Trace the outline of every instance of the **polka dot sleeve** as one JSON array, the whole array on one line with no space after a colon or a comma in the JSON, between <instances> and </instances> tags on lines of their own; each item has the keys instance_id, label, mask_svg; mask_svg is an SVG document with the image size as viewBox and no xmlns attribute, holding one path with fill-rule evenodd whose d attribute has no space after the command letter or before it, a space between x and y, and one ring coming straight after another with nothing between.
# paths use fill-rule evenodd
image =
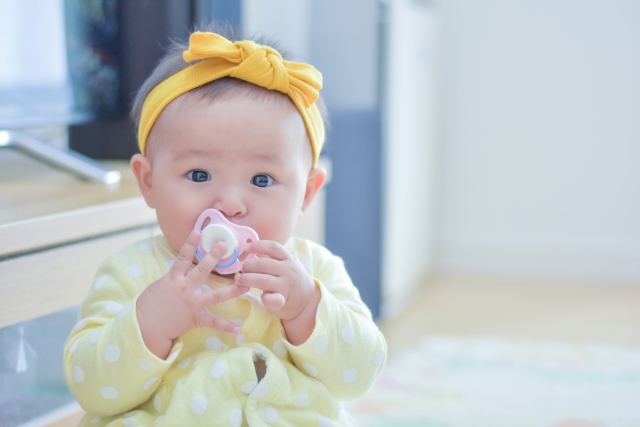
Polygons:
<instances>
[{"instance_id":1,"label":"polka dot sleeve","mask_svg":"<svg viewBox=\"0 0 640 427\"><path fill-rule=\"evenodd\" d=\"M300 371L324 384L334 398L340 400L351 400L360 397L370 388L382 369L386 358L386 341L373 321L370 312L360 298L358 291L352 283L345 269L341 259L332 255L326 250L315 253L313 265L319 267L313 275L315 280L321 291L321 297L316 316L316 325L309 339L299 346L294 346L283 337L284 342L293 360Z\"/></svg>"},{"instance_id":2,"label":"polka dot sleeve","mask_svg":"<svg viewBox=\"0 0 640 427\"><path fill-rule=\"evenodd\" d=\"M94 415L107 415L129 411L148 399L159 385L161 379L180 352L182 344L177 342L166 361L160 359L148 350L144 344L136 316L136 298L150 279L145 273L145 263L126 251L110 257L100 267L93 285L80 310L80 320L71 332L64 350L64 370L68 385L83 409Z\"/></svg>"}]
</instances>

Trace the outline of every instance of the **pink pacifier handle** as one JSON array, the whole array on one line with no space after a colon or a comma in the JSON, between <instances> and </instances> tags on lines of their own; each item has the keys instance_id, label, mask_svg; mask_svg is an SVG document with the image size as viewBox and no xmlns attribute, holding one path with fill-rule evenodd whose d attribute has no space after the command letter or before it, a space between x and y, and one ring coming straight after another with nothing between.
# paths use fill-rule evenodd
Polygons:
<instances>
[{"instance_id":1,"label":"pink pacifier handle","mask_svg":"<svg viewBox=\"0 0 640 427\"><path fill-rule=\"evenodd\" d=\"M215 209L207 209L200 214L195 224L194 229L202 233L203 231L203 225L208 218L211 221L206 225L219 224L224 226L232 232L237 242L237 246L234 250L234 254L220 260L214 269L221 274L232 274L241 270L244 261L256 257L256 253L249 253L243 262L239 258L244 252L249 240L258 242L259 238L257 234L252 228L235 224L230 221L219 211ZM202 244L202 238L196 249L196 256L201 260L207 253Z\"/></svg>"}]
</instances>

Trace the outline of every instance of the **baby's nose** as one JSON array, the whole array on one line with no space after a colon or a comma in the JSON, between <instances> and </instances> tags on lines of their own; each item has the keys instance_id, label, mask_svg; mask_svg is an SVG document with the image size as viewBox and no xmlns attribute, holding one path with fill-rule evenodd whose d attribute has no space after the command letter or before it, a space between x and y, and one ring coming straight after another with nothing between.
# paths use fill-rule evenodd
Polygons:
<instances>
[{"instance_id":1,"label":"baby's nose","mask_svg":"<svg viewBox=\"0 0 640 427\"><path fill-rule=\"evenodd\" d=\"M227 197L218 199L213 205L212 207L217 210L221 212L226 218L230 218L242 216L246 213L246 206L238 199L234 197L228 196Z\"/></svg>"}]
</instances>

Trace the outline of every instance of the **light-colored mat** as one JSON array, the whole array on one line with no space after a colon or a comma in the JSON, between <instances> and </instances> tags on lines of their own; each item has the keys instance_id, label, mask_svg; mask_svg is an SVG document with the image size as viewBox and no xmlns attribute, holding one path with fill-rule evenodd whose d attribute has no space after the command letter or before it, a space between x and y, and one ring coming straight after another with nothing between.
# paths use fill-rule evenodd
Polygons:
<instances>
[{"instance_id":1,"label":"light-colored mat","mask_svg":"<svg viewBox=\"0 0 640 427\"><path fill-rule=\"evenodd\" d=\"M627 346L595 343L585 344L492 338L423 337L413 347L390 358L384 371L372 389L364 398L346 405L348 410L362 427L578 427L640 427L640 346Z\"/></svg>"}]
</instances>

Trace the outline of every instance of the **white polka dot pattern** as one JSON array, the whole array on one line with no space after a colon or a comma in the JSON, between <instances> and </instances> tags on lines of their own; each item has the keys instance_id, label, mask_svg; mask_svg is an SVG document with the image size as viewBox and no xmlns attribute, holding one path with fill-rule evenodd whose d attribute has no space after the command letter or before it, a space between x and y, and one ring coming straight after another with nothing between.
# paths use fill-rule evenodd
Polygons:
<instances>
[{"instance_id":1,"label":"white polka dot pattern","mask_svg":"<svg viewBox=\"0 0 640 427\"><path fill-rule=\"evenodd\" d=\"M121 309L122 311L123 305L118 303L114 301L109 301L106 306L106 310L108 314L113 315L117 314L118 313L119 313Z\"/></svg>"},{"instance_id":2,"label":"white polka dot pattern","mask_svg":"<svg viewBox=\"0 0 640 427\"><path fill-rule=\"evenodd\" d=\"M279 339L274 342L274 343L272 347L273 353L280 358L285 358L287 354L287 351L285 346L282 341Z\"/></svg>"},{"instance_id":3,"label":"white polka dot pattern","mask_svg":"<svg viewBox=\"0 0 640 427\"><path fill-rule=\"evenodd\" d=\"M343 372L342 377L343 382L347 383L348 384L352 383L357 379L358 375L358 371L354 368L349 368Z\"/></svg>"},{"instance_id":4,"label":"white polka dot pattern","mask_svg":"<svg viewBox=\"0 0 640 427\"><path fill-rule=\"evenodd\" d=\"M310 401L309 397L307 394L303 393L298 396L294 404L299 407L303 407L308 405Z\"/></svg>"},{"instance_id":5,"label":"white polka dot pattern","mask_svg":"<svg viewBox=\"0 0 640 427\"><path fill-rule=\"evenodd\" d=\"M165 263L166 268L169 270L170 270L175 263L175 260L171 259L173 260L167 260Z\"/></svg>"},{"instance_id":6,"label":"white polka dot pattern","mask_svg":"<svg viewBox=\"0 0 640 427\"><path fill-rule=\"evenodd\" d=\"M155 376L146 381L143 386L143 389L146 390L150 389L154 384L158 381L159 377Z\"/></svg>"},{"instance_id":7,"label":"white polka dot pattern","mask_svg":"<svg viewBox=\"0 0 640 427\"><path fill-rule=\"evenodd\" d=\"M152 249L151 245L149 243L145 242L139 244L138 249L140 251L148 251Z\"/></svg>"},{"instance_id":8,"label":"white polka dot pattern","mask_svg":"<svg viewBox=\"0 0 640 427\"><path fill-rule=\"evenodd\" d=\"M188 367L191 362L191 357L187 357L179 363L178 362L177 367L183 369L187 367Z\"/></svg>"},{"instance_id":9,"label":"white polka dot pattern","mask_svg":"<svg viewBox=\"0 0 640 427\"><path fill-rule=\"evenodd\" d=\"M207 402L205 398L201 396L195 396L191 401L191 408L194 413L200 415L204 413L206 411L207 407Z\"/></svg>"},{"instance_id":10,"label":"white polka dot pattern","mask_svg":"<svg viewBox=\"0 0 640 427\"><path fill-rule=\"evenodd\" d=\"M379 367L382 361L384 354L385 353L381 350L380 350L375 354L374 359L374 363L376 367Z\"/></svg>"},{"instance_id":11,"label":"white polka dot pattern","mask_svg":"<svg viewBox=\"0 0 640 427\"><path fill-rule=\"evenodd\" d=\"M95 416L91 419L91 423L95 424L99 422L102 418L101 416Z\"/></svg>"},{"instance_id":12,"label":"white polka dot pattern","mask_svg":"<svg viewBox=\"0 0 640 427\"><path fill-rule=\"evenodd\" d=\"M160 423L164 421L165 417L164 415L160 416L154 421L154 424L156 424Z\"/></svg>"},{"instance_id":13,"label":"white polka dot pattern","mask_svg":"<svg viewBox=\"0 0 640 427\"><path fill-rule=\"evenodd\" d=\"M268 391L269 390L267 384L263 381L261 381L254 389L251 394L251 395L257 399L259 399L263 397Z\"/></svg>"},{"instance_id":14,"label":"white polka dot pattern","mask_svg":"<svg viewBox=\"0 0 640 427\"><path fill-rule=\"evenodd\" d=\"M149 371L153 369L155 365L153 361L147 358L139 358L137 361L138 366L143 370L145 371Z\"/></svg>"},{"instance_id":15,"label":"white polka dot pattern","mask_svg":"<svg viewBox=\"0 0 640 427\"><path fill-rule=\"evenodd\" d=\"M93 344L97 343L100 334L102 329L102 327L99 327L92 333L89 339L89 342Z\"/></svg>"},{"instance_id":16,"label":"white polka dot pattern","mask_svg":"<svg viewBox=\"0 0 640 427\"><path fill-rule=\"evenodd\" d=\"M104 275L97 280L94 285L94 289L97 290L101 288L108 281L109 277L106 275Z\"/></svg>"},{"instance_id":17,"label":"white polka dot pattern","mask_svg":"<svg viewBox=\"0 0 640 427\"><path fill-rule=\"evenodd\" d=\"M239 409L234 409L230 414L229 420L231 424L232 427L240 427L242 424L242 416L243 418L242 411Z\"/></svg>"},{"instance_id":18,"label":"white polka dot pattern","mask_svg":"<svg viewBox=\"0 0 640 427\"><path fill-rule=\"evenodd\" d=\"M76 328L71 335L73 356L65 357L67 377L82 406L98 405L106 413L114 413L134 395L151 395L144 408L152 416L146 423L166 412L177 398L195 425L208 421L213 414L222 425L241 426L248 421L249 408L259 424L275 426L289 421L287 412L279 406L282 402L273 399L283 386L288 390L289 404L294 410L314 412L305 424L327 427L343 419L344 413L325 410L315 394L316 382L327 388L337 401L355 399L370 386L385 358L384 341L344 271L335 271L328 253L322 252L324 259L309 257L314 245L306 242L304 252L293 253L310 273L317 267L316 283L324 293L316 312L318 317L312 339L302 345L289 345L282 323L277 317L270 315L255 323L257 329L249 331L246 327L254 325L254 311L264 312L264 307L260 299L254 295L237 299L211 308L213 312L244 328L243 334L233 335L205 328L175 340L168 362L185 378L165 383L165 363L151 356L138 341L129 343L120 331L129 326L136 313L133 299L125 300L120 295L134 295L143 283L150 283L174 265L175 260L155 259L156 240L146 240L128 246L126 251L108 259L113 265L103 265L97 275L86 303L82 307ZM226 351L236 351L268 362L267 376L258 382L253 375L238 383L242 387L236 391L250 397L246 416L239 403L219 407L215 391L230 384L232 368L227 362ZM143 423L139 409L129 416L122 414L118 425L128 427ZM97 357L105 370L97 371L90 367ZM201 291L210 292L215 285L201 284ZM197 375L196 383L201 383L203 387L195 386L189 372ZM306 377L307 387L297 381ZM354 311L361 311L368 316L361 316ZM289 378L287 369L291 369L293 377ZM79 337L87 340L80 346ZM126 313L125 321L117 319ZM98 399L95 403L81 400Z\"/></svg>"},{"instance_id":19,"label":"white polka dot pattern","mask_svg":"<svg viewBox=\"0 0 640 427\"><path fill-rule=\"evenodd\" d=\"M268 348L262 344L258 344L258 350L257 354L262 358L263 358L267 357L265 356L268 351Z\"/></svg>"},{"instance_id":20,"label":"white polka dot pattern","mask_svg":"<svg viewBox=\"0 0 640 427\"><path fill-rule=\"evenodd\" d=\"M243 334L238 334L236 337L236 343L238 346L245 341L245 335Z\"/></svg>"},{"instance_id":21,"label":"white polka dot pattern","mask_svg":"<svg viewBox=\"0 0 640 427\"><path fill-rule=\"evenodd\" d=\"M75 325L73 329L75 330L79 330L83 329L86 325L86 323L87 323L85 319L82 319Z\"/></svg>"},{"instance_id":22,"label":"white polka dot pattern","mask_svg":"<svg viewBox=\"0 0 640 427\"><path fill-rule=\"evenodd\" d=\"M123 318L127 315L131 308L131 303L127 303L118 314L118 318L122 319Z\"/></svg>"},{"instance_id":23,"label":"white polka dot pattern","mask_svg":"<svg viewBox=\"0 0 640 427\"><path fill-rule=\"evenodd\" d=\"M82 369L78 366L77 365L73 367L72 371L72 375L74 379L77 383L81 383L84 379L84 373Z\"/></svg>"},{"instance_id":24,"label":"white polka dot pattern","mask_svg":"<svg viewBox=\"0 0 640 427\"><path fill-rule=\"evenodd\" d=\"M334 425L332 421L327 418L323 417L324 416L319 416L318 419L318 423L319 427L333 427Z\"/></svg>"},{"instance_id":25,"label":"white polka dot pattern","mask_svg":"<svg viewBox=\"0 0 640 427\"><path fill-rule=\"evenodd\" d=\"M106 399L112 400L117 398L119 394L117 390L115 388L108 386L104 386L106 387L102 387L101 392L102 397Z\"/></svg>"},{"instance_id":26,"label":"white polka dot pattern","mask_svg":"<svg viewBox=\"0 0 640 427\"><path fill-rule=\"evenodd\" d=\"M264 417L266 422L271 423L277 421L278 417L278 412L274 407L270 405L266 405L264 409Z\"/></svg>"},{"instance_id":27,"label":"white polka dot pattern","mask_svg":"<svg viewBox=\"0 0 640 427\"><path fill-rule=\"evenodd\" d=\"M241 387L241 391L246 394L251 394L256 387L258 383L251 381L246 383Z\"/></svg>"},{"instance_id":28,"label":"white polka dot pattern","mask_svg":"<svg viewBox=\"0 0 640 427\"><path fill-rule=\"evenodd\" d=\"M314 377L318 375L318 371L317 367L312 364L308 362L304 362L306 363L303 363L303 367L308 374Z\"/></svg>"},{"instance_id":29,"label":"white polka dot pattern","mask_svg":"<svg viewBox=\"0 0 640 427\"><path fill-rule=\"evenodd\" d=\"M353 328L350 326L345 326L341 331L341 337L344 342L348 344L351 344L355 342L355 334Z\"/></svg>"},{"instance_id":30,"label":"white polka dot pattern","mask_svg":"<svg viewBox=\"0 0 640 427\"><path fill-rule=\"evenodd\" d=\"M133 264L128 265L125 270L129 276L133 278L140 277L142 274L142 268L137 264L133 263Z\"/></svg>"},{"instance_id":31,"label":"white polka dot pattern","mask_svg":"<svg viewBox=\"0 0 640 427\"><path fill-rule=\"evenodd\" d=\"M328 343L327 339L323 337L321 337L316 340L314 344L314 351L316 354L320 354L324 352L326 350Z\"/></svg>"},{"instance_id":32,"label":"white polka dot pattern","mask_svg":"<svg viewBox=\"0 0 640 427\"><path fill-rule=\"evenodd\" d=\"M108 345L105 349L104 354L104 356L105 360L109 363L113 363L120 359L121 352L119 347L115 345Z\"/></svg>"},{"instance_id":33,"label":"white polka dot pattern","mask_svg":"<svg viewBox=\"0 0 640 427\"><path fill-rule=\"evenodd\" d=\"M209 350L218 351L222 349L222 344L220 340L216 337L209 337L205 342L205 346L207 350Z\"/></svg>"},{"instance_id":34,"label":"white polka dot pattern","mask_svg":"<svg viewBox=\"0 0 640 427\"><path fill-rule=\"evenodd\" d=\"M80 339L79 339L75 341L69 349L70 354L71 353L75 353L74 352L80 341Z\"/></svg>"},{"instance_id":35,"label":"white polka dot pattern","mask_svg":"<svg viewBox=\"0 0 640 427\"><path fill-rule=\"evenodd\" d=\"M211 378L215 379L219 378L224 374L225 370L225 366L223 362L221 361L216 361L212 366L210 370L210 374Z\"/></svg>"}]
</instances>

